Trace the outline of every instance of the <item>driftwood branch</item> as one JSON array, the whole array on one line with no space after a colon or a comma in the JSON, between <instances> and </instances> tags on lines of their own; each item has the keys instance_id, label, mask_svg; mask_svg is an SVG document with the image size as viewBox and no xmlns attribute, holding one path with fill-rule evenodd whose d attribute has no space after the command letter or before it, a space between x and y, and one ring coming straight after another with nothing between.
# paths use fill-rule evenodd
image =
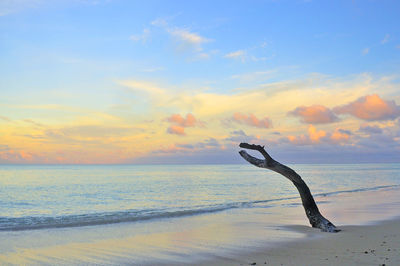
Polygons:
<instances>
[{"instance_id":1,"label":"driftwood branch","mask_svg":"<svg viewBox=\"0 0 400 266\"><path fill-rule=\"evenodd\" d=\"M248 154L246 151L242 150L239 153L245 160L254 165L261 168L265 168L276 172L284 176L290 180L295 185L299 192L302 202L304 208L307 216L312 227L319 228L325 232L336 232L340 231L328 220L322 216L307 185L302 179L295 171L288 167L278 162L271 157L266 151L263 146L245 143L240 143L239 147L246 149L259 151L265 159L264 160L256 158Z\"/></svg>"}]
</instances>

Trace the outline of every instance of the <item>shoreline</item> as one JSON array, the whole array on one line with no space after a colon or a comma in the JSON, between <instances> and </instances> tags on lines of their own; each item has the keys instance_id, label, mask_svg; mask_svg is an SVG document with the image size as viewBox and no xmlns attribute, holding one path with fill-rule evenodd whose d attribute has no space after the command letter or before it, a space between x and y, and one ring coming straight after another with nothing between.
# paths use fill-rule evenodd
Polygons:
<instances>
[{"instance_id":1,"label":"shoreline","mask_svg":"<svg viewBox=\"0 0 400 266\"><path fill-rule=\"evenodd\" d=\"M400 265L400 221L400 188L382 188L376 191L361 191L354 193L335 194L326 196L322 195L316 197L320 211L342 231L338 233L324 233L309 226L302 205L296 200L289 200L274 206L260 206L249 208L235 208L215 213L129 223L63 228L52 228L40 230L14 231L0 231L0 264L11 265L107 265L332 265Z\"/></svg>"},{"instance_id":2,"label":"shoreline","mask_svg":"<svg viewBox=\"0 0 400 266\"><path fill-rule=\"evenodd\" d=\"M314 228L299 225L293 226L285 226L285 228L305 234L304 238L299 239L289 242L281 243L274 247L265 247L257 250L242 253L233 258L216 258L212 260L202 262L200 265L289 265L297 266L306 265L400 265L400 216L394 219L386 220L370 225L362 225L358 226L350 225L340 226L341 231L338 233L324 233Z\"/></svg>"}]
</instances>

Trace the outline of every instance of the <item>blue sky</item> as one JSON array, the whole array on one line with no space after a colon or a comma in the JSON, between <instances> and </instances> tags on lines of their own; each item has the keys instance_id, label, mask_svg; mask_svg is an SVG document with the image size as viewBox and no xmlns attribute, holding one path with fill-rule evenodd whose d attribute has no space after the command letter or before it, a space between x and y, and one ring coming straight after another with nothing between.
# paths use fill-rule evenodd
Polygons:
<instances>
[{"instance_id":1,"label":"blue sky","mask_svg":"<svg viewBox=\"0 0 400 266\"><path fill-rule=\"evenodd\" d=\"M0 133L1 163L112 163L151 162L156 155L158 162L208 162L207 153L218 154L223 162L237 162L234 139L270 143L286 159L296 161L297 155L306 152L319 160L330 161L329 154L333 151L339 154L346 153L346 161L358 161L359 155L369 153L365 161L398 161L398 146L394 145L399 139L399 104L400 23L399 19L400 3L396 1L102 1L73 1L18 0L0 2L0 75L1 85L0 116L3 129ZM380 128L382 136L368 135L361 128ZM328 121L320 117L332 112L339 117ZM377 145L376 151L364 145L368 139ZM292 111L301 106L310 108L301 113ZM193 115L196 122L187 122L187 114ZM345 111L337 107L354 103ZM85 153L80 152L85 145L91 146ZM357 111L360 103L366 116ZM315 104L327 108L315 111ZM311 113L319 118L303 118ZM338 138L341 131L350 134ZM132 142L143 144L135 147Z\"/></svg>"}]
</instances>

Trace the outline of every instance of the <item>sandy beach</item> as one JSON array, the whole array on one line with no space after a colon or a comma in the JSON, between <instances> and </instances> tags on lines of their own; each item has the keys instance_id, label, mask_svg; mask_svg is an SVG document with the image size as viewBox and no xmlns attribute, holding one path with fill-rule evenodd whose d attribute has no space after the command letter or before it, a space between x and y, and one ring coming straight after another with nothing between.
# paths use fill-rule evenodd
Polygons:
<instances>
[{"instance_id":1,"label":"sandy beach","mask_svg":"<svg viewBox=\"0 0 400 266\"><path fill-rule=\"evenodd\" d=\"M243 255L235 259L217 259L203 264L206 265L307 265L400 265L400 219L386 221L375 225L361 226L345 226L341 227L342 231L338 233L325 233L319 232L315 229L303 226L298 226L289 228L309 235L304 239L270 248Z\"/></svg>"},{"instance_id":2,"label":"sandy beach","mask_svg":"<svg viewBox=\"0 0 400 266\"><path fill-rule=\"evenodd\" d=\"M26 250L0 257L3 265L48 265L57 264L66 265L70 264L79 265L208 265L294 265L298 266L305 265L400 265L400 219L382 222L378 224L365 226L341 226L342 231L338 233L323 233L318 230L305 226L292 226L281 229L300 232L306 235L303 239L279 244L273 246L255 248L252 252L248 249L236 250L236 255L220 256L215 255L207 258L191 257L188 253L184 260L170 260L171 256L159 261L155 264L147 262L138 263L130 259L128 255L123 253L127 248L121 249L119 241L108 241L101 244L75 244L70 247L58 247L36 250ZM102 257L111 246L115 246L108 259ZM130 239L127 244L135 245L137 239ZM124 256L125 260L117 260L118 256ZM146 239L141 239L143 244Z\"/></svg>"}]
</instances>

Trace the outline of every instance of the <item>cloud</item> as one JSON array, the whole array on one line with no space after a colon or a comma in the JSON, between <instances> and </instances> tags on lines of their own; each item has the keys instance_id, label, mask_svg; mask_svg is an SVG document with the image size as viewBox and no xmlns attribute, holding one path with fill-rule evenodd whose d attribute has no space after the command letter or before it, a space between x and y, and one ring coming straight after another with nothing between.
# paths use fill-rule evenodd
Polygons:
<instances>
[{"instance_id":1,"label":"cloud","mask_svg":"<svg viewBox=\"0 0 400 266\"><path fill-rule=\"evenodd\" d=\"M230 136L229 137L224 139L225 140L237 145L237 143L244 142L251 142L255 141L259 139L259 137L248 135L242 130L238 130L230 132Z\"/></svg>"},{"instance_id":2,"label":"cloud","mask_svg":"<svg viewBox=\"0 0 400 266\"><path fill-rule=\"evenodd\" d=\"M365 125L361 125L359 129L360 132L366 133L370 135L373 134L379 134L383 133L383 131L379 126L371 125L367 125L363 124Z\"/></svg>"},{"instance_id":3,"label":"cloud","mask_svg":"<svg viewBox=\"0 0 400 266\"><path fill-rule=\"evenodd\" d=\"M336 128L332 134L323 130L317 130L313 125L309 125L307 135L303 135L298 136L290 135L286 138L291 143L297 145L304 145L327 144L341 144L349 141L352 134L352 131L346 130L340 128Z\"/></svg>"},{"instance_id":4,"label":"cloud","mask_svg":"<svg viewBox=\"0 0 400 266\"><path fill-rule=\"evenodd\" d=\"M247 115L239 113L235 113L233 116L233 120L239 123L244 124L255 127L262 128L270 128L272 127L272 123L270 119L267 117L266 117L262 119L258 119L255 115L251 114Z\"/></svg>"},{"instance_id":5,"label":"cloud","mask_svg":"<svg viewBox=\"0 0 400 266\"><path fill-rule=\"evenodd\" d=\"M314 143L319 142L321 138L325 137L326 136L326 132L322 130L318 131L314 126L310 125L308 129L308 132L310 140Z\"/></svg>"},{"instance_id":6,"label":"cloud","mask_svg":"<svg viewBox=\"0 0 400 266\"><path fill-rule=\"evenodd\" d=\"M224 56L225 58L234 59L239 59L243 62L246 61L247 53L245 50L238 50L227 54Z\"/></svg>"},{"instance_id":7,"label":"cloud","mask_svg":"<svg viewBox=\"0 0 400 266\"><path fill-rule=\"evenodd\" d=\"M337 143L347 142L349 139L352 133L350 131L346 130L344 130L339 128L335 130L329 137L332 142Z\"/></svg>"},{"instance_id":8,"label":"cloud","mask_svg":"<svg viewBox=\"0 0 400 266\"><path fill-rule=\"evenodd\" d=\"M192 32L187 29L175 27L174 29L169 28L165 29L176 42L177 44L176 48L180 52L190 52L194 54L193 60L200 60L209 59L210 53L204 51L203 44L211 41L211 39L206 38L198 34L199 33Z\"/></svg>"},{"instance_id":9,"label":"cloud","mask_svg":"<svg viewBox=\"0 0 400 266\"><path fill-rule=\"evenodd\" d=\"M302 122L305 123L321 124L326 123L331 123L337 121L338 121L338 117L328 108L324 106L320 105L314 105L310 106L302 106L298 107L292 111L291 110L288 114L300 117Z\"/></svg>"},{"instance_id":10,"label":"cloud","mask_svg":"<svg viewBox=\"0 0 400 266\"><path fill-rule=\"evenodd\" d=\"M208 139L190 144L186 143L181 143L171 144L152 151L144 156L132 159L128 161L129 163L172 164L191 164L200 163L215 164L238 163L243 163L242 159L237 152L237 142L232 148L231 144L227 146L223 144L218 140L214 138L208 138Z\"/></svg>"},{"instance_id":11,"label":"cloud","mask_svg":"<svg viewBox=\"0 0 400 266\"><path fill-rule=\"evenodd\" d=\"M32 152L28 152L23 150L15 150L8 148L4 150L0 149L0 163L24 163L32 161L32 159L36 156Z\"/></svg>"},{"instance_id":12,"label":"cloud","mask_svg":"<svg viewBox=\"0 0 400 266\"><path fill-rule=\"evenodd\" d=\"M184 127L176 125L170 125L172 126L168 127L167 132L171 134L182 135L186 135L186 133L184 131Z\"/></svg>"},{"instance_id":13,"label":"cloud","mask_svg":"<svg viewBox=\"0 0 400 266\"><path fill-rule=\"evenodd\" d=\"M204 44L212 41L212 39L207 38L187 28L171 26L167 19L159 18L151 22L151 25L157 27L162 28L167 33L176 41L178 45L177 47L178 51L192 51L195 55L194 59L207 59L211 56L209 53L204 51L203 46Z\"/></svg>"},{"instance_id":14,"label":"cloud","mask_svg":"<svg viewBox=\"0 0 400 266\"><path fill-rule=\"evenodd\" d=\"M181 28L176 28L174 29L169 29L168 32L174 37L183 42L193 45L200 45L203 43L209 42L210 40L196 33L192 32L189 31L189 30Z\"/></svg>"},{"instance_id":15,"label":"cloud","mask_svg":"<svg viewBox=\"0 0 400 266\"><path fill-rule=\"evenodd\" d=\"M379 154L376 159L379 157L379 161L398 161L400 152L400 141L399 127L394 124L393 126L382 129L375 126L367 125L362 125L361 130L368 134L366 135L358 137L354 145L359 148L363 153L368 154Z\"/></svg>"},{"instance_id":16,"label":"cloud","mask_svg":"<svg viewBox=\"0 0 400 266\"><path fill-rule=\"evenodd\" d=\"M187 162L215 162L206 155L210 155L207 149L198 160L185 155L195 154L202 144L211 147L216 141L197 144L203 138L213 138L229 151L218 150L226 161L234 161L237 155L237 144L243 141L275 145L278 153L286 151L290 154L297 154L300 158L304 151L310 151L312 158L327 162L331 159L328 150L336 152L344 151L347 158L358 160L357 154L363 154L364 148L375 154L381 154L386 151L380 148L394 150L384 143L385 139L359 131L360 125L366 122L349 115L339 123L329 124L313 124L314 129L297 122L300 117L288 117L287 113L299 106L312 106L316 103L328 107L351 103L356 99L374 93L377 87L388 95L397 95L398 81L389 77L375 78L368 73L343 79L320 75L312 75L305 79L279 82L270 82L263 85L222 92L210 87L176 84L137 81L133 80L124 82L129 88L119 89L121 103L126 105L125 109L109 109L110 116L99 115L89 106L83 108L49 105L39 107L20 104L16 107L21 109L19 117L31 118L35 122L45 123L45 128L40 128L27 121L17 120L13 123L0 121L4 127L0 127L0 143L5 143L14 151L22 150L44 156L27 162L57 163L56 158L64 158L62 162L77 163L124 162L148 155L146 162L151 162L154 152L178 139L181 143L175 145L175 149L186 149L188 153L171 153L159 158L159 162L172 162L181 160ZM381 122L369 123L378 125L389 138L399 141L399 119ZM267 130L257 127L266 115L274 122L273 129ZM18 113L10 106L2 105L4 115ZM63 113L57 114L58 108L72 113L67 116ZM232 115L240 111L239 121L234 120ZM200 118L207 122L207 127L201 127ZM51 116L43 120L43 109ZM194 115L194 120L187 115L189 111ZM259 122L254 122L249 114L253 115ZM307 161L309 156L303 156L300 160ZM277 131L281 135L275 135L272 131ZM220 122L224 120L228 121L224 125ZM291 143L288 136L292 136ZM133 129L133 124L138 130Z\"/></svg>"},{"instance_id":17,"label":"cloud","mask_svg":"<svg viewBox=\"0 0 400 266\"><path fill-rule=\"evenodd\" d=\"M171 122L183 127L192 127L196 125L196 123L198 123L196 119L193 115L189 113L189 114L186 115L186 118L183 117L179 114L174 114L168 118L167 117L167 121Z\"/></svg>"},{"instance_id":18,"label":"cloud","mask_svg":"<svg viewBox=\"0 0 400 266\"><path fill-rule=\"evenodd\" d=\"M179 143L171 144L166 147L162 147L162 148L151 152L151 153L156 154L179 154L177 153L184 154L189 154L195 152L203 151L207 150L224 149L224 147L217 139L213 138L209 138L203 141L191 144L185 143Z\"/></svg>"},{"instance_id":19,"label":"cloud","mask_svg":"<svg viewBox=\"0 0 400 266\"><path fill-rule=\"evenodd\" d=\"M267 57L258 57L253 55L249 55L247 51L248 50L238 50L224 55L224 58L240 60L243 63L249 60L256 62L260 61L264 61L268 59Z\"/></svg>"},{"instance_id":20,"label":"cloud","mask_svg":"<svg viewBox=\"0 0 400 266\"><path fill-rule=\"evenodd\" d=\"M297 136L291 135L290 135L285 138L283 138L283 143L287 138L291 144L300 145L308 145L312 144L312 143L308 136L304 135Z\"/></svg>"},{"instance_id":21,"label":"cloud","mask_svg":"<svg viewBox=\"0 0 400 266\"><path fill-rule=\"evenodd\" d=\"M176 146L185 147L191 149L197 149L195 150L204 149L212 149L216 148L223 149L223 145L216 139L211 137L201 142L196 143L191 145L185 144L176 144Z\"/></svg>"},{"instance_id":22,"label":"cloud","mask_svg":"<svg viewBox=\"0 0 400 266\"><path fill-rule=\"evenodd\" d=\"M186 115L186 119L179 114L174 114L167 118L167 121L173 124L167 130L168 133L173 134L182 135L186 135L185 131L184 130L185 127L193 127L197 125L202 124L190 113Z\"/></svg>"},{"instance_id":23,"label":"cloud","mask_svg":"<svg viewBox=\"0 0 400 266\"><path fill-rule=\"evenodd\" d=\"M383 45L389 42L390 38L390 35L388 34L386 34L382 40L380 42L381 45ZM367 47L365 48L361 51L362 55L366 55L370 53L371 49L370 47ZM372 46L375 47L380 44L376 44L374 45Z\"/></svg>"},{"instance_id":24,"label":"cloud","mask_svg":"<svg viewBox=\"0 0 400 266\"><path fill-rule=\"evenodd\" d=\"M224 55L224 58L240 60L243 63L247 61L251 61L256 62L265 61L275 56L276 55L272 54L267 57L265 56L266 52L267 42L263 42L263 43L243 49L238 50L231 52L228 53Z\"/></svg>"},{"instance_id":25,"label":"cloud","mask_svg":"<svg viewBox=\"0 0 400 266\"><path fill-rule=\"evenodd\" d=\"M371 121L382 120L391 120L396 118L400 116L400 107L392 100L384 100L376 94L372 95L368 95L360 98L355 101L348 104L336 107L332 110L337 114L349 114L354 116L360 119Z\"/></svg>"}]
</instances>

